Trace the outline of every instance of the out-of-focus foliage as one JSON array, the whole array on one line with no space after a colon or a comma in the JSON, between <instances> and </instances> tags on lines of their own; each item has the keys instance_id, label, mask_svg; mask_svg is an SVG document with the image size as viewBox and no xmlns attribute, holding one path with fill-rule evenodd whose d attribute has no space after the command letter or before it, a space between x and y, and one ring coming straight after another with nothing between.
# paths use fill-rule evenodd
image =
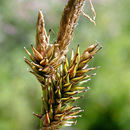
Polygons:
<instances>
[{"instance_id":1,"label":"out-of-focus foliage","mask_svg":"<svg viewBox=\"0 0 130 130\"><path fill-rule=\"evenodd\" d=\"M84 98L77 103L86 111L82 113L83 117L78 119L77 125L73 128L68 128L66 129L89 130L130 130L130 21L130 14L129 16L130 8L130 0L99 0L94 2L93 2L97 13L97 17L96 21L97 25L96 27L82 16L81 16L74 34L74 38L71 44L70 48L75 48L79 42L81 50L82 50L92 43L98 42L104 47L101 53L97 54L89 65L97 66L101 66L101 68L97 70L97 76L92 79L88 85L92 88L89 92L85 94ZM39 126L39 120L32 115L32 111L40 113L41 101L41 95L40 86L36 79L26 71L27 66L22 59L26 55L23 48L25 46L29 49L31 43L35 44L35 27L38 9L42 9L45 17L46 25L47 29L51 28L55 32L52 36L51 42L54 43L58 29L60 17L65 4L65 0L48 0L50 1L42 0L37 1L25 0L0 0L0 70L0 130L38 130ZM88 3L83 10L90 12Z\"/></svg>"}]
</instances>

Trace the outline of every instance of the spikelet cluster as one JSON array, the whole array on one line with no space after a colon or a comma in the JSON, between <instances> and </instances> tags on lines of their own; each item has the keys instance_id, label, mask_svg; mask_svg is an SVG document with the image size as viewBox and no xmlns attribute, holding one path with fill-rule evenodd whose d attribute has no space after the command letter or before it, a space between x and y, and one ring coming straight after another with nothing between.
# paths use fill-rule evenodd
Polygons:
<instances>
[{"instance_id":1,"label":"spikelet cluster","mask_svg":"<svg viewBox=\"0 0 130 130\"><path fill-rule=\"evenodd\" d=\"M38 14L37 26L36 31L36 50L33 45L31 45L33 52L34 55L32 56L28 50L24 47L25 50L29 56L32 61L33 62L31 62L25 58L25 62L32 68L34 76L35 75L39 75L43 77L43 78L53 74L57 68L58 68L62 61L63 57L63 52L57 54L56 58L55 55L55 48L56 44L55 43L53 44L49 44L50 34L51 30L49 30L48 34L46 33L44 20L43 17L42 11L40 10ZM39 79L38 76L37 78Z\"/></svg>"},{"instance_id":2,"label":"spikelet cluster","mask_svg":"<svg viewBox=\"0 0 130 130\"><path fill-rule=\"evenodd\" d=\"M36 31L36 48L31 44L33 55L25 48L24 48L26 52L30 58L30 60L24 58L26 63L29 65L32 70L28 72L31 72L37 78L41 85L42 91L42 107L41 114L33 114L40 119L41 125L41 130L53 130L58 129L62 126L70 126L76 123L75 118L80 117L79 113L83 111L80 107L74 106L73 104L76 100L81 98L80 93L86 92L89 88L89 87L80 86L79 83L89 81L91 77L96 74L87 74L88 72L96 69L96 67L88 68L88 63L94 56L102 47L98 47L98 44L96 43L90 46L80 55L79 48L79 44L75 53L72 48L71 58L69 61L66 54L68 50L68 46L72 37L73 31L77 21L79 17L82 12L82 8L85 0L69 0L64 10L61 20L60 27L56 42L54 44L50 44L50 34L51 30L50 29L47 35L45 28L45 24L42 12L40 9L38 16Z\"/></svg>"}]
</instances>

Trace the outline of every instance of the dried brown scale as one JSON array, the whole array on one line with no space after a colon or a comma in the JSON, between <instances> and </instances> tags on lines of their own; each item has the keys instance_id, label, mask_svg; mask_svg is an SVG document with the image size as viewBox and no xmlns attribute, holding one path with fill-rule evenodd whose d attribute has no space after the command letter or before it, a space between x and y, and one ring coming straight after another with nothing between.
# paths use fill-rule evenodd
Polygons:
<instances>
[{"instance_id":1,"label":"dried brown scale","mask_svg":"<svg viewBox=\"0 0 130 130\"><path fill-rule=\"evenodd\" d=\"M69 62L66 54L68 50L68 46L72 38L73 32L77 22L81 13L83 14L82 10L85 0L69 0L63 12L60 24L59 30L55 44L50 44L50 34L51 30L49 30L48 35L46 32L44 18L41 10L39 11L36 29L36 48L31 44L33 55L25 48L24 48L29 57L30 57L31 61L25 58L25 62L29 65L32 71L28 71L36 76L41 85L42 91L42 109L41 114L33 114L40 119L41 125L41 130L54 130L58 129L62 126L71 126L72 124L76 124L76 121L70 121L82 115L76 115L83 111L81 108L73 105L74 102L83 97L79 94L85 92L90 88L88 87L79 86L79 83L84 82L88 82L93 75L96 73L87 75L87 73L92 71L96 69L96 67L88 68L87 64L102 47L99 47L97 50L98 45L97 43L90 46L80 55L79 48L78 44L75 54L72 48L72 52L70 61ZM93 15L93 20L95 20L96 15L92 4L91 0L90 0L90 4Z\"/></svg>"}]
</instances>

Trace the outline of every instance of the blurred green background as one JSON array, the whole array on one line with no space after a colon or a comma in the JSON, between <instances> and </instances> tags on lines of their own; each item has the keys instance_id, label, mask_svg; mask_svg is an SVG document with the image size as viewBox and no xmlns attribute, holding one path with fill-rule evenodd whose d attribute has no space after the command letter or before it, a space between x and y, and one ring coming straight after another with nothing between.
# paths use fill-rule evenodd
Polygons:
<instances>
[{"instance_id":1,"label":"blurred green background","mask_svg":"<svg viewBox=\"0 0 130 130\"><path fill-rule=\"evenodd\" d=\"M81 53L89 45L96 42L103 46L103 50L96 55L89 65L90 66L101 66L101 69L96 70L97 76L92 78L92 80L87 84L83 84L91 87L90 91L84 95L84 97L77 104L79 105L85 110L82 114L82 118L79 118L76 126L62 129L75 130L130 130L130 1L128 0L92 0L97 14L97 18L96 20L97 26L95 26L86 19L85 17L81 16L74 33L74 38L69 48L75 48L79 42ZM51 44L55 41L57 32L58 32L59 23L64 6L67 0L0 0L0 130L39 130L39 120L32 115L32 112L40 113L41 101L41 90L40 85L34 76L25 71L28 66L24 63L23 57L27 56L23 48L25 45L30 51L30 45L31 43L35 45L35 25L36 23L38 10L42 8L45 19L47 30L53 29L55 33L51 35ZM87 2L84 8L85 12L91 13Z\"/></svg>"}]
</instances>

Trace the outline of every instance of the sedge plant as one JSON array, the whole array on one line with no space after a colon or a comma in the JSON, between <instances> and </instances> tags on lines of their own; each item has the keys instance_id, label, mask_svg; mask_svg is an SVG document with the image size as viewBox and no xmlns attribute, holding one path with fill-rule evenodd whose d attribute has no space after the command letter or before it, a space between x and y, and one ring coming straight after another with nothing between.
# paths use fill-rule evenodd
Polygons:
<instances>
[{"instance_id":1,"label":"sedge plant","mask_svg":"<svg viewBox=\"0 0 130 130\"><path fill-rule=\"evenodd\" d=\"M80 15L83 15L93 23L95 24L95 20L96 14L91 0L89 0L91 10L93 14L93 18L83 12L83 7L85 3L85 0L68 0L63 12L60 23L59 30L57 35L56 40L53 44L50 44L50 34L51 30L49 30L47 34L45 27L45 23L43 15L40 9L38 13L38 18L36 28L36 47L31 45L33 56L24 46L24 48L30 59L30 60L24 58L26 63L30 66L31 70L29 72L33 74L38 80L41 86L42 90L42 98L41 96L42 104L41 113L39 114L34 113L34 115L40 119L40 130L54 130L58 129L63 126L70 126L76 123L75 118L80 117L79 113L83 111L80 107L73 105L75 101L81 98L80 94L86 92L90 87L80 86L79 83L84 82L88 82L92 76L96 74L86 74L89 72L96 69L98 67L94 67L88 68L88 63L94 56L102 47L98 47L98 43L93 44L86 48L82 54L80 54L79 45L77 47L76 52L72 48L70 61L67 57L68 47L72 38L73 32L75 28Z\"/></svg>"}]
</instances>

